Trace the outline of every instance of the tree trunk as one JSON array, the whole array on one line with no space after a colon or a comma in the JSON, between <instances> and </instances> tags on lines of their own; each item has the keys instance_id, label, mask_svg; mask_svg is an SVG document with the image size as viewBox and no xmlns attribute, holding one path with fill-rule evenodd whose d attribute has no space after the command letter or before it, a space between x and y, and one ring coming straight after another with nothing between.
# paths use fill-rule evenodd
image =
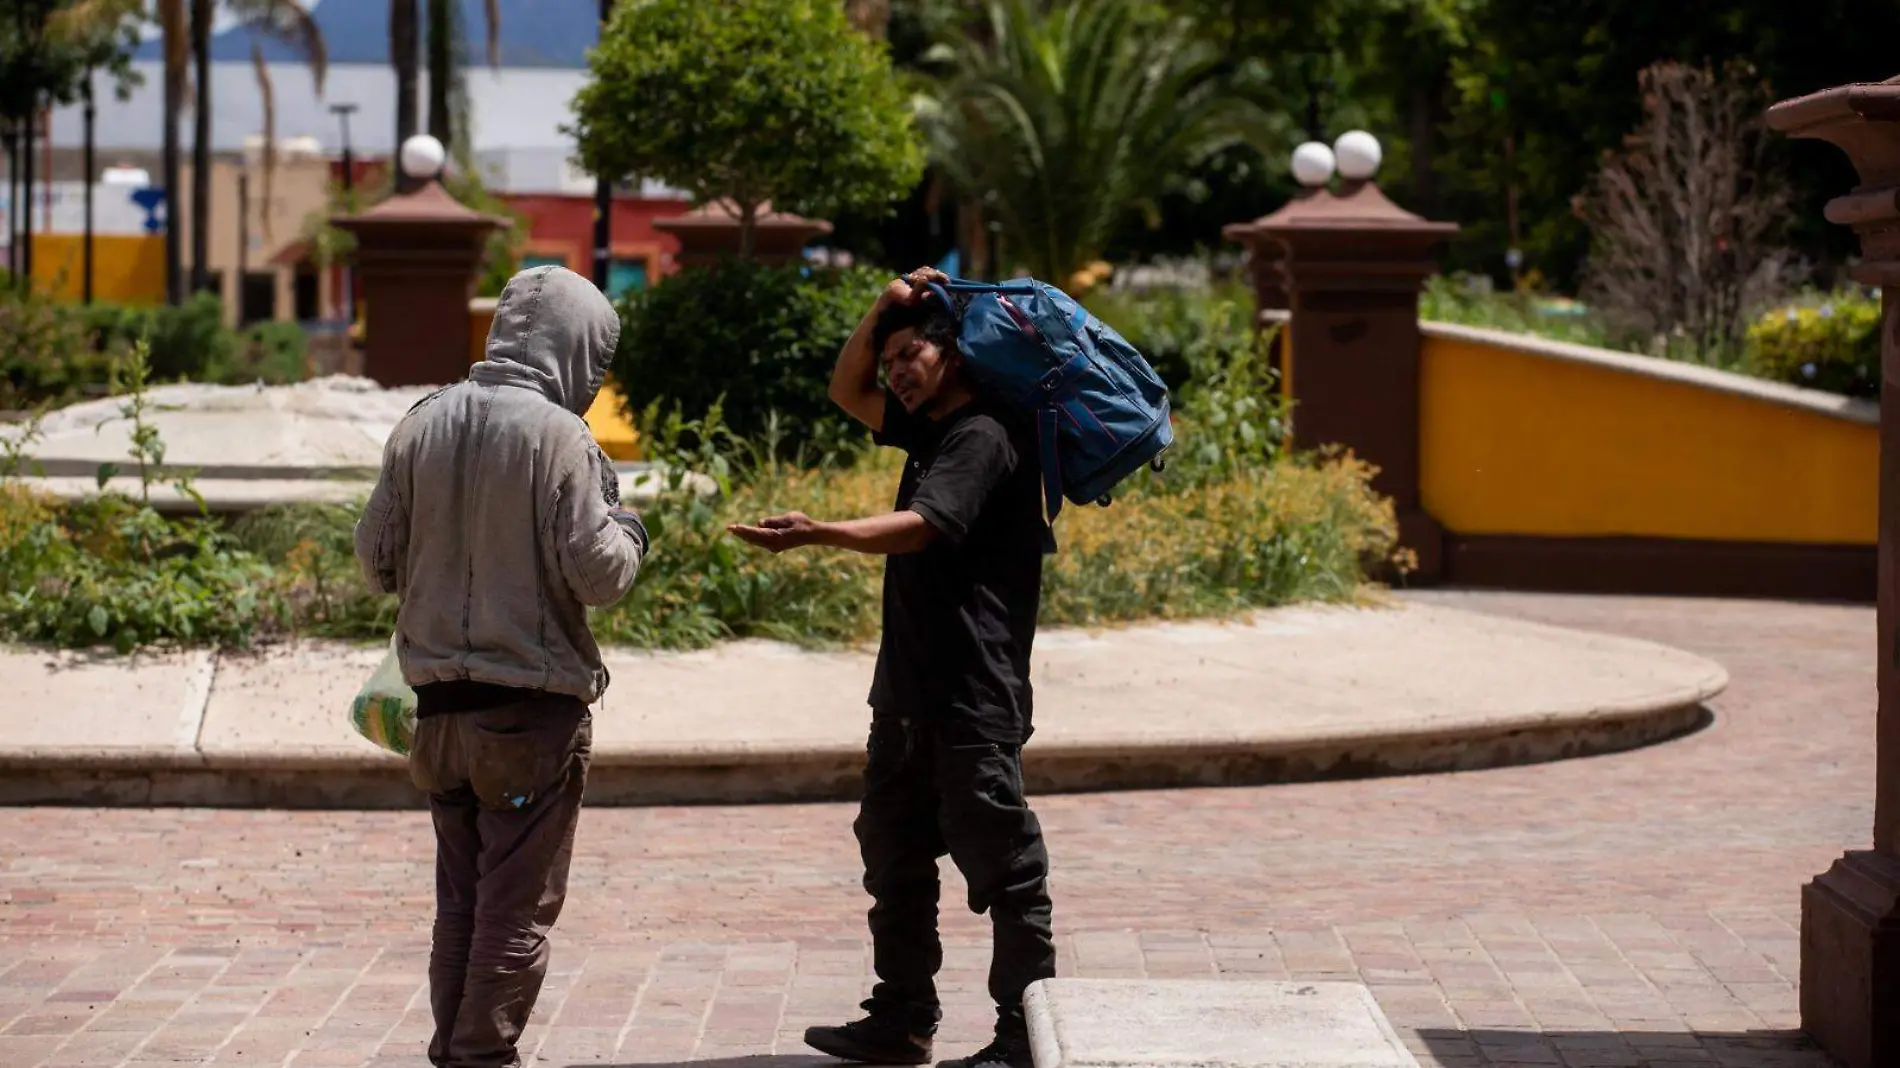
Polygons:
<instances>
[{"instance_id":1,"label":"tree trunk","mask_svg":"<svg viewBox=\"0 0 1900 1068\"><path fill-rule=\"evenodd\" d=\"M401 145L416 133L418 128L418 29L416 0L390 0L390 51L396 82L395 155L399 154ZM394 176L399 189L408 189L409 185L398 167Z\"/></svg>"},{"instance_id":2,"label":"tree trunk","mask_svg":"<svg viewBox=\"0 0 1900 1068\"><path fill-rule=\"evenodd\" d=\"M18 188L19 181L18 160L19 151L17 130L12 124L8 124L3 134L7 163L7 193L8 205L6 222L7 248L6 269L9 275L8 285L18 287L18 243L19 239L18 210L20 199Z\"/></svg>"},{"instance_id":3,"label":"tree trunk","mask_svg":"<svg viewBox=\"0 0 1900 1068\"><path fill-rule=\"evenodd\" d=\"M754 260L756 245L756 233L759 204L748 199L741 202L739 219L740 225L740 240L739 259L746 261Z\"/></svg>"},{"instance_id":4,"label":"tree trunk","mask_svg":"<svg viewBox=\"0 0 1900 1068\"><path fill-rule=\"evenodd\" d=\"M188 28L184 23L181 0L163 0L160 5L161 23L165 46L163 133L162 181L165 197L165 256L166 300L171 306L181 304L184 296L179 204L181 200L179 114L183 107L184 67L188 54Z\"/></svg>"},{"instance_id":5,"label":"tree trunk","mask_svg":"<svg viewBox=\"0 0 1900 1068\"><path fill-rule=\"evenodd\" d=\"M427 0L428 30L427 39L428 113L428 132L448 149L453 147L453 119L451 109L451 94L454 78L454 44L452 0Z\"/></svg>"},{"instance_id":6,"label":"tree trunk","mask_svg":"<svg viewBox=\"0 0 1900 1068\"><path fill-rule=\"evenodd\" d=\"M1442 212L1435 170L1435 153L1437 85L1414 91L1410 109L1413 195L1415 207L1428 218L1441 218Z\"/></svg>"},{"instance_id":7,"label":"tree trunk","mask_svg":"<svg viewBox=\"0 0 1900 1068\"><path fill-rule=\"evenodd\" d=\"M22 144L22 190L21 201L24 223L20 257L21 273L25 288L29 293L32 289L34 220L33 215L33 199L36 185L34 163L34 154L37 120L33 108L29 107Z\"/></svg>"},{"instance_id":8,"label":"tree trunk","mask_svg":"<svg viewBox=\"0 0 1900 1068\"><path fill-rule=\"evenodd\" d=\"M209 242L211 159L211 117L212 97L209 59L212 13L212 0L192 0L191 19L192 44L195 60L195 90L191 228L192 256L191 287L194 293L210 289Z\"/></svg>"}]
</instances>

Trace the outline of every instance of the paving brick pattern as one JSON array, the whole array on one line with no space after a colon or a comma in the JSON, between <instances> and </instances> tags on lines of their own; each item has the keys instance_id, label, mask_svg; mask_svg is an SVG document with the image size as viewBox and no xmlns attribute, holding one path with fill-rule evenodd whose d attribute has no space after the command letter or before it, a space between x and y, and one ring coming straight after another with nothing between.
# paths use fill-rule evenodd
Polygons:
<instances>
[{"instance_id":1,"label":"paving brick pattern","mask_svg":"<svg viewBox=\"0 0 1900 1068\"><path fill-rule=\"evenodd\" d=\"M1873 777L1873 612L1858 608L1672 600L1436 595L1465 607L1661 640L1717 658L1734 676L1708 730L1663 746L1608 757L1466 774L1261 788L1039 798L1054 857L1061 972L1081 976L1360 979L1427 1066L1818 1068L1828 1062L1795 1033L1799 885L1870 833ZM225 1065L422 1065L431 839L419 814L11 809L0 820L0 1066ZM569 909L555 933L554 969L526 1043L538 1065L724 1063L723 1068L793 1068L814 1063L796 1040L805 1025L842 1019L867 989L868 961L848 805L590 811L584 817ZM959 907L961 882L947 875L944 1055L966 1052L985 1037L985 926Z\"/></svg>"}]
</instances>

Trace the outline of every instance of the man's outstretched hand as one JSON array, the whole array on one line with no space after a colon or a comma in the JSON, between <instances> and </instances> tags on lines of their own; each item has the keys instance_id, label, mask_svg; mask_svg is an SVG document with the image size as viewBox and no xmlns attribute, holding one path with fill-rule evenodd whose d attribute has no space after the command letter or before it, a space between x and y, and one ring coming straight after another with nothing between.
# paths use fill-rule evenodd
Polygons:
<instances>
[{"instance_id":1,"label":"man's outstretched hand","mask_svg":"<svg viewBox=\"0 0 1900 1068\"><path fill-rule=\"evenodd\" d=\"M732 524L727 528L729 533L748 543L775 553L814 544L821 525L803 513L793 512L760 520L757 525Z\"/></svg>"}]
</instances>

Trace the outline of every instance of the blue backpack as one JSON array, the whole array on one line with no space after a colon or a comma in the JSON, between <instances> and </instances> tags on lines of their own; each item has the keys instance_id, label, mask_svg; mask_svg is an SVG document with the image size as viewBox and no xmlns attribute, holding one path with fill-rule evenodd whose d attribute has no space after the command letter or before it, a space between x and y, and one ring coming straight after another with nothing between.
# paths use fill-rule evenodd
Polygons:
<instances>
[{"instance_id":1,"label":"blue backpack","mask_svg":"<svg viewBox=\"0 0 1900 1068\"><path fill-rule=\"evenodd\" d=\"M1168 388L1133 345L1067 295L1046 283L1025 279L995 285L961 281L930 287L949 308L960 308L959 350L978 384L1005 403L1035 417L1038 430L1046 512L1052 525L1065 497L1077 504L1110 504L1110 490L1144 465L1162 470L1161 454L1173 444Z\"/></svg>"}]
</instances>

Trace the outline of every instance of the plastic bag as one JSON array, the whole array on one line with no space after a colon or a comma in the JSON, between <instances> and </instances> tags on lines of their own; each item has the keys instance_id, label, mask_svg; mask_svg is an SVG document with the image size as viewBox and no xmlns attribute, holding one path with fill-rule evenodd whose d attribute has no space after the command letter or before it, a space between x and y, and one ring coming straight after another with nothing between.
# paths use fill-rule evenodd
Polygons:
<instances>
[{"instance_id":1,"label":"plastic bag","mask_svg":"<svg viewBox=\"0 0 1900 1068\"><path fill-rule=\"evenodd\" d=\"M415 736L417 697L403 679L397 649L398 635L392 635L389 648L382 660L353 700L350 711L351 726L357 733L378 746L399 755L407 756L412 749Z\"/></svg>"}]
</instances>

